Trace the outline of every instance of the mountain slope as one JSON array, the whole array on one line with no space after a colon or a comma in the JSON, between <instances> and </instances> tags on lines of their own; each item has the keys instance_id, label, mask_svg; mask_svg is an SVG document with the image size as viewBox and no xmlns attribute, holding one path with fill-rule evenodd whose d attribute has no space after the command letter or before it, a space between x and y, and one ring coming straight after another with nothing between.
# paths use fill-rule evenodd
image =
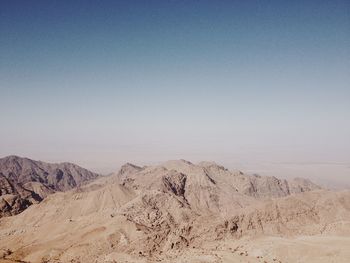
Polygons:
<instances>
[{"instance_id":1,"label":"mountain slope","mask_svg":"<svg viewBox=\"0 0 350 263\"><path fill-rule=\"evenodd\" d=\"M98 175L74 164L70 163L58 163L60 164L47 163L39 161L35 161L27 158L23 158L15 156L10 156L0 159L0 172L9 179L17 183L39 182L56 191L65 191L74 188L82 183L96 178Z\"/></svg>"},{"instance_id":2,"label":"mountain slope","mask_svg":"<svg viewBox=\"0 0 350 263\"><path fill-rule=\"evenodd\" d=\"M69 163L52 164L39 161L35 161L27 158L23 158L16 156L9 156L0 159L0 216L16 214L23 211L27 207L34 203L40 202L44 198L56 191L66 191L78 186L86 182L94 179L98 177L98 175L76 165Z\"/></svg>"},{"instance_id":3,"label":"mountain slope","mask_svg":"<svg viewBox=\"0 0 350 263\"><path fill-rule=\"evenodd\" d=\"M21 212L32 204L40 202L43 199L39 195L34 192L24 188L19 184L14 183L10 180L5 177L1 172L0 175L0 217L4 216L8 216L20 213Z\"/></svg>"},{"instance_id":4,"label":"mountain slope","mask_svg":"<svg viewBox=\"0 0 350 263\"><path fill-rule=\"evenodd\" d=\"M184 161L171 161L158 166L140 167L129 164L124 165L117 175L107 178L103 177L81 187L65 192L57 192L44 199L41 203L33 205L17 216L0 218L0 248L3 252L3 259L10 261L39 262L229 262L264 262L260 252L259 257L248 255L244 249L247 239L255 241L258 237L294 238L302 235L327 237L331 235L350 235L350 192L333 192L323 190L300 179L296 181L283 183L286 187L277 187L282 183L278 179L268 180L259 177L246 175L238 171L230 171L216 164L201 163L197 165ZM274 252L276 256L265 262L276 262L278 253ZM245 191L252 183L254 192ZM281 262L297 262L296 257L290 260ZM300 190L291 191L293 187ZM231 244L238 244L236 248Z\"/></svg>"},{"instance_id":5,"label":"mountain slope","mask_svg":"<svg viewBox=\"0 0 350 263\"><path fill-rule=\"evenodd\" d=\"M282 197L297 193L305 192L322 189L308 180L300 178L288 181L272 177L253 175L247 175L239 171L230 171L221 166L214 163L202 162L196 165L184 160L177 160L163 163L158 166L140 167L128 164L123 166L117 175L121 183L137 189L149 189L167 191L184 200L194 210L201 212L209 212L227 214L232 213L232 208L241 208L259 199Z\"/></svg>"}]
</instances>

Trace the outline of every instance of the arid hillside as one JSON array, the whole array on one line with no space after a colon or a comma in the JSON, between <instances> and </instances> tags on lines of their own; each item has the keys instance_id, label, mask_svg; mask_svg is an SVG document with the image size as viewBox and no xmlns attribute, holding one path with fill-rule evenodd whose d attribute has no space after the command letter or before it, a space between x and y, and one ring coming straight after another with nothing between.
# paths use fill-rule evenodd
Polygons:
<instances>
[{"instance_id":1,"label":"arid hillside","mask_svg":"<svg viewBox=\"0 0 350 263\"><path fill-rule=\"evenodd\" d=\"M98 175L74 164L70 163L66 163L54 164L42 162L16 156L10 156L0 159L0 217L18 214L31 205L39 202L49 195L57 191L66 191L72 189L81 185L98 177Z\"/></svg>"},{"instance_id":2,"label":"arid hillside","mask_svg":"<svg viewBox=\"0 0 350 263\"><path fill-rule=\"evenodd\" d=\"M42 202L34 204L18 215L0 218L0 257L3 262L185 262L331 262L348 262L350 254L345 248L350 244L350 191L334 192L322 189L312 182L300 178L288 181L272 177L247 175L239 171L230 171L219 165L209 162L194 164L183 160L166 162L160 165L141 167L131 164L126 164L116 173L108 177L101 177L81 187L65 192L57 192L46 197Z\"/></svg>"}]
</instances>

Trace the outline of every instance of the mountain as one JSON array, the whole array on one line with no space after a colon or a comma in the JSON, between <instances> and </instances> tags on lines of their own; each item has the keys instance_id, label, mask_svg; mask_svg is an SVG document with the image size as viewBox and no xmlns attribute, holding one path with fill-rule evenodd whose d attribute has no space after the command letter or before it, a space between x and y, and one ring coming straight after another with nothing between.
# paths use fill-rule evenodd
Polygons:
<instances>
[{"instance_id":1,"label":"mountain","mask_svg":"<svg viewBox=\"0 0 350 263\"><path fill-rule=\"evenodd\" d=\"M57 191L66 191L79 186L98 177L98 175L74 164L68 163L52 164L39 161L35 161L27 158L23 158L16 156L9 156L0 159L0 217L3 216L16 214L21 212L29 206L42 200L49 195Z\"/></svg>"},{"instance_id":2,"label":"mountain","mask_svg":"<svg viewBox=\"0 0 350 263\"><path fill-rule=\"evenodd\" d=\"M334 192L322 189L311 182L300 178L288 181L272 177L247 175L239 171L230 171L217 164L205 162L194 164L183 160L166 162L156 166L140 167L129 163L121 167L119 172L109 177L102 177L66 192L57 192L46 197L42 202L32 205L19 215L0 218L0 258L7 262L191 262L313 262L309 259L318 259L314 262L328 262L336 257L337 262L347 262L347 253L345 248L350 244L350 192ZM313 253L309 255L302 250L306 247Z\"/></svg>"},{"instance_id":3,"label":"mountain","mask_svg":"<svg viewBox=\"0 0 350 263\"><path fill-rule=\"evenodd\" d=\"M221 166L211 162L202 162L197 165L184 160L176 160L167 162L155 167L150 166L141 168L130 164L123 165L117 176L123 185L127 185L135 189L142 188L148 190L153 189L172 193L179 198L186 201L190 205L192 209L202 212L229 213L234 208L244 207L248 203L255 202L255 199L261 199L281 197L287 196L293 194L315 190L319 190L322 188L306 179L298 178L289 181L272 177L253 175L247 175L239 171L231 171Z\"/></svg>"},{"instance_id":4,"label":"mountain","mask_svg":"<svg viewBox=\"0 0 350 263\"><path fill-rule=\"evenodd\" d=\"M0 217L4 216L8 216L20 213L21 212L32 204L40 202L43 199L39 195L32 191L28 190L24 188L19 184L15 183L8 179L0 172Z\"/></svg>"}]
</instances>

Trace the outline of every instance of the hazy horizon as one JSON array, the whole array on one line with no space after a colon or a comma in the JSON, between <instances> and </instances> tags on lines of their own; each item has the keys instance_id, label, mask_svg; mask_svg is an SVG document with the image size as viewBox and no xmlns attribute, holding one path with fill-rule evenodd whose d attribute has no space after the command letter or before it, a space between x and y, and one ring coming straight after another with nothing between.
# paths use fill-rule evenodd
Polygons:
<instances>
[{"instance_id":1,"label":"hazy horizon","mask_svg":"<svg viewBox=\"0 0 350 263\"><path fill-rule=\"evenodd\" d=\"M350 184L350 6L349 1L295 1L291 2L271 1L267 3L256 1L148 1L100 1L96 3L81 1L1 1L0 8L0 109L1 114L0 141L0 156L16 155L53 162L70 161L102 173L111 172L125 162L140 164L156 163L173 159L186 159L191 161L212 160L229 167L271 174L310 175L315 178L332 181L339 185ZM281 163L319 164L310 170L270 164ZM334 175L328 175L331 169L327 164L337 169Z\"/></svg>"}]
</instances>

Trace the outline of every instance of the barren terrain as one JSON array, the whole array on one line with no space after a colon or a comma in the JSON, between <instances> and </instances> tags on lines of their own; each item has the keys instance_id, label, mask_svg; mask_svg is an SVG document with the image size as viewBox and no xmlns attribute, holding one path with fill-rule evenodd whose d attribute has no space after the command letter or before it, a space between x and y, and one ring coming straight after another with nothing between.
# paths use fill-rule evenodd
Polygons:
<instances>
[{"instance_id":1,"label":"barren terrain","mask_svg":"<svg viewBox=\"0 0 350 263\"><path fill-rule=\"evenodd\" d=\"M245 174L240 171L230 171L219 165L209 162L195 164L182 160L168 162L155 166L140 167L132 164L126 164L116 173L108 177L100 177L89 183L67 191L49 194L40 202L33 204L18 215L0 218L0 262L213 262L349 262L350 230L350 191L328 191L307 180L299 178L289 181L276 178Z\"/></svg>"}]
</instances>

